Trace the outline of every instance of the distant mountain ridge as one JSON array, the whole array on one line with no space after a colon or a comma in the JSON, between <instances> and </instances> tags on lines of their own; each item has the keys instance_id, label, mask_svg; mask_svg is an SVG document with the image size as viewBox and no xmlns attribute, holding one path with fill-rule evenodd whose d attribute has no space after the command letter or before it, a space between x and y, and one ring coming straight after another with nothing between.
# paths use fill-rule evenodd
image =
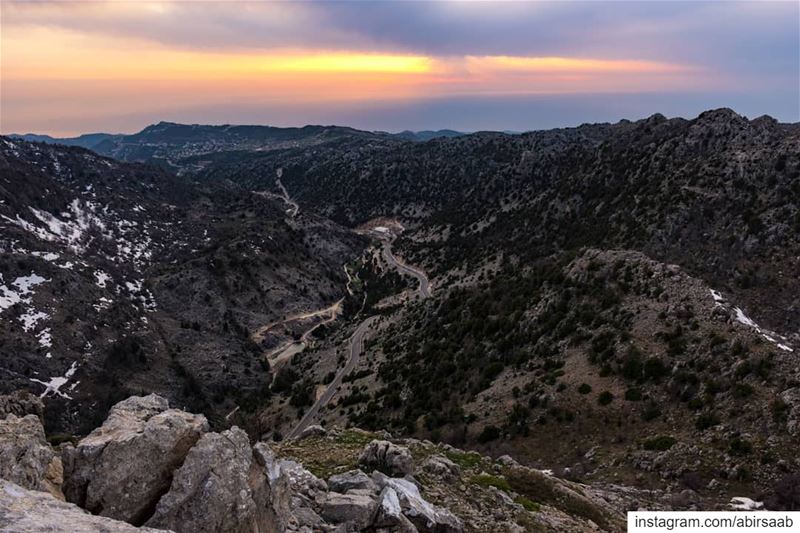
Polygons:
<instances>
[{"instance_id":1,"label":"distant mountain ridge","mask_svg":"<svg viewBox=\"0 0 800 533\"><path fill-rule=\"evenodd\" d=\"M225 150L257 150L288 147L296 147L298 143L312 143L319 140L331 140L339 136L351 136L359 138L389 138L417 142L423 142L437 138L453 138L468 134L448 129L415 131L407 130L397 133L390 133L379 131L372 132L344 126L326 125L308 125L300 127L280 127L265 125L215 125L185 124L162 121L146 127L139 132L131 134L92 133L71 137L54 137L42 133L10 134L8 137L27 141L83 147L104 155L131 161L147 161L153 159L165 159L164 150L181 151L183 156Z\"/></svg>"},{"instance_id":2,"label":"distant mountain ridge","mask_svg":"<svg viewBox=\"0 0 800 533\"><path fill-rule=\"evenodd\" d=\"M75 137L56 138L49 135L43 135L31 133L25 134L12 134L8 136L11 138L19 139L31 142L40 142L48 144L59 144L67 146L76 146L93 150L100 144L110 139L124 137L124 134L94 133L85 134Z\"/></svg>"}]
</instances>

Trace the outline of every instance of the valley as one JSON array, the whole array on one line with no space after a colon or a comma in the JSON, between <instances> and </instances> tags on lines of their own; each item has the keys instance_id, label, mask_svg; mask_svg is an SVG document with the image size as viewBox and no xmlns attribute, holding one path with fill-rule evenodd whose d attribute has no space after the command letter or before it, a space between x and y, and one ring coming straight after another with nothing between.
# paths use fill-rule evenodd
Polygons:
<instances>
[{"instance_id":1,"label":"valley","mask_svg":"<svg viewBox=\"0 0 800 533\"><path fill-rule=\"evenodd\" d=\"M153 392L205 415L215 430L239 425L254 439L291 443L312 426L383 431L515 460L572 482L636 487L673 509L725 508L734 496L773 502L800 468L792 451L800 430L799 309L800 128L764 117L751 120L721 108L688 120L662 117L514 135L488 132L419 141L343 128L245 129L158 124L137 135L109 138L100 155L79 148L4 139L0 145L3 256L0 285L3 393L24 388L45 399L45 426L49 434L85 435L122 396Z\"/></svg>"}]
</instances>

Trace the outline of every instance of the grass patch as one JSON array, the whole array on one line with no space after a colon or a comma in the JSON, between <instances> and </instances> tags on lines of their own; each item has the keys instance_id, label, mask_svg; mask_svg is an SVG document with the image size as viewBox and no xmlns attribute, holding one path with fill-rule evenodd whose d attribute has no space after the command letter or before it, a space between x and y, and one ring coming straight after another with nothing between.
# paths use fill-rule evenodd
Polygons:
<instances>
[{"instance_id":1,"label":"grass patch","mask_svg":"<svg viewBox=\"0 0 800 533\"><path fill-rule=\"evenodd\" d=\"M510 484L504 477L487 474L480 474L473 477L472 482L477 485L484 487L488 487L491 486L507 492L512 491Z\"/></svg>"},{"instance_id":2,"label":"grass patch","mask_svg":"<svg viewBox=\"0 0 800 533\"><path fill-rule=\"evenodd\" d=\"M523 496L518 496L514 501L530 512L538 512L540 509L540 505L533 501Z\"/></svg>"},{"instance_id":3,"label":"grass patch","mask_svg":"<svg viewBox=\"0 0 800 533\"><path fill-rule=\"evenodd\" d=\"M298 461L307 469L316 476L322 479L326 479L334 474L357 468L359 455L367 443L375 439L375 434L353 430L346 430L333 437L311 437L298 441L294 440L284 441L275 446L276 455Z\"/></svg>"},{"instance_id":4,"label":"grass patch","mask_svg":"<svg viewBox=\"0 0 800 533\"><path fill-rule=\"evenodd\" d=\"M354 445L363 447L376 438L375 434L361 431L349 430L345 430L334 439L337 444L344 445Z\"/></svg>"},{"instance_id":5,"label":"grass patch","mask_svg":"<svg viewBox=\"0 0 800 533\"><path fill-rule=\"evenodd\" d=\"M449 450L444 450L443 455L463 469L468 469L476 466L481 463L482 459L480 454L473 452L461 452Z\"/></svg>"},{"instance_id":6,"label":"grass patch","mask_svg":"<svg viewBox=\"0 0 800 533\"><path fill-rule=\"evenodd\" d=\"M516 492L534 502L540 502L550 504L564 512L594 521L597 525L606 530L618 530L620 525L600 507L595 505L590 501L572 489L572 493L566 486L561 486L559 482L540 473L523 468L513 467L504 470L505 477L509 486Z\"/></svg>"}]
</instances>

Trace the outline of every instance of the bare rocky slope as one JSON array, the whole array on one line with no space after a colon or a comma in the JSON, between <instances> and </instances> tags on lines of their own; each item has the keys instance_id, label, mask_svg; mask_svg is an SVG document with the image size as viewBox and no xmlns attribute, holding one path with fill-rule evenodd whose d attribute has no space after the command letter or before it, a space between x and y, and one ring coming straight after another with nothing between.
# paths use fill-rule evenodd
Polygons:
<instances>
[{"instance_id":1,"label":"bare rocky slope","mask_svg":"<svg viewBox=\"0 0 800 533\"><path fill-rule=\"evenodd\" d=\"M166 400L156 395L131 397L113 406L105 422L82 439L53 448L45 441L41 420L34 412L42 406L23 393L1 399L16 410L0 419L0 455L4 458L0 474L0 531L26 532L161 531L190 532L377 531L413 532L512 531L622 531L625 510L645 504L662 508L669 505L662 495L613 485L591 486L574 483L520 465L507 456L497 461L445 445L410 439L395 439L385 432L373 433L355 429L327 431L312 425L300 438L276 445L262 442L251 443L245 432L236 427L212 433L205 417L170 408Z\"/></svg>"},{"instance_id":2,"label":"bare rocky slope","mask_svg":"<svg viewBox=\"0 0 800 533\"><path fill-rule=\"evenodd\" d=\"M271 370L262 355L264 348L251 341L251 331L290 312L329 305L344 295L346 278L341 265L362 253L363 241L352 233L309 212L290 217L282 200L224 186L202 187L151 166L121 163L81 149L0 139L0 393L25 388L46 398L45 422L50 432L86 434L116 401L138 391L156 392L209 415L213 423L240 405L243 413L263 402Z\"/></svg>"}]
</instances>

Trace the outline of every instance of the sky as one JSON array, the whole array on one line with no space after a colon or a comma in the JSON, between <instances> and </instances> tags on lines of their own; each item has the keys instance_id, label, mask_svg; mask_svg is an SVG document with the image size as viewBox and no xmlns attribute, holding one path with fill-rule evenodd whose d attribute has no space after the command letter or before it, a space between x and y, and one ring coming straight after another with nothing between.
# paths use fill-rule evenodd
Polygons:
<instances>
[{"instance_id":1,"label":"sky","mask_svg":"<svg viewBox=\"0 0 800 533\"><path fill-rule=\"evenodd\" d=\"M521 131L646 117L654 113L691 118L707 108L729 107L751 118L767 114L786 122L800 122L800 3L796 1L523 1L421 1L417 0L305 1L89 0L71 1L0 0L0 133L34 133L68 136L90 132L134 132L159 121L212 124L266 124L280 126L335 124L382 131L437 129Z\"/></svg>"}]
</instances>

